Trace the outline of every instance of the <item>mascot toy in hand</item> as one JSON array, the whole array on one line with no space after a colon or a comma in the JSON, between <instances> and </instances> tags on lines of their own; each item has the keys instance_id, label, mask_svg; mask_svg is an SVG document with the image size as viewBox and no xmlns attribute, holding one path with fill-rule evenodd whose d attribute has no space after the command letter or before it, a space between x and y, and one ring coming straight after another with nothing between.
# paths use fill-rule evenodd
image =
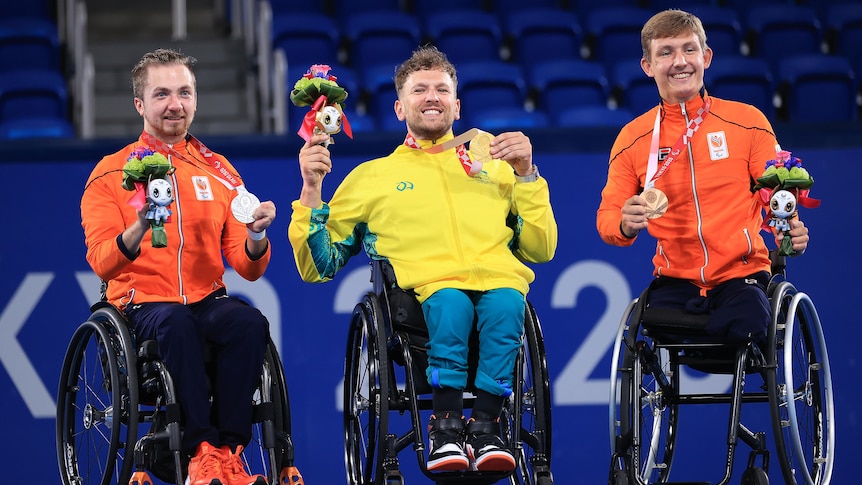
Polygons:
<instances>
[{"instance_id":1,"label":"mascot toy in hand","mask_svg":"<svg viewBox=\"0 0 862 485\"><path fill-rule=\"evenodd\" d=\"M292 103L298 107L310 106L310 110L305 116L298 133L306 142L314 135L322 133L333 135L343 131L352 139L352 131L349 122L344 114L342 104L349 94L336 83L337 78L329 73L330 69L329 65L312 65L306 74L296 82L290 96ZM327 147L334 142L331 138L322 144Z\"/></svg>"},{"instance_id":2,"label":"mascot toy in hand","mask_svg":"<svg viewBox=\"0 0 862 485\"><path fill-rule=\"evenodd\" d=\"M164 223L170 222L171 211L167 208L173 200L172 195L173 191L172 186L167 176L173 173L174 169L165 156L147 147L137 147L129 156L123 169L124 175L122 187L127 190L136 192L130 197L128 203L138 211L148 207L146 217L150 221L152 246L158 248L167 247L167 238L164 228Z\"/></svg>"},{"instance_id":3,"label":"mascot toy in hand","mask_svg":"<svg viewBox=\"0 0 862 485\"><path fill-rule=\"evenodd\" d=\"M780 242L779 254L786 256L794 255L791 239L788 235L790 228L790 220L797 216L797 207L815 208L820 206L820 200L808 197L809 191L814 181L806 169L802 167L802 160L792 156L789 151L779 150L775 159L767 161L763 175L757 179L755 187L767 212L763 225L764 229L773 229L776 234L783 232L785 236Z\"/></svg>"}]
</instances>

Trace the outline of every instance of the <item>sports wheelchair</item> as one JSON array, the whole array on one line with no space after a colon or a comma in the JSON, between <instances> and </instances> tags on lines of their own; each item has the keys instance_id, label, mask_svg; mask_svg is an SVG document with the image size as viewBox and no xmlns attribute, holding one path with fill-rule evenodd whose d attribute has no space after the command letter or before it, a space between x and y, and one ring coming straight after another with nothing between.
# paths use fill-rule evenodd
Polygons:
<instances>
[{"instance_id":1,"label":"sports wheelchair","mask_svg":"<svg viewBox=\"0 0 862 485\"><path fill-rule=\"evenodd\" d=\"M165 483L184 484L189 458L180 451L181 431L180 412L173 381L164 364L158 357L157 343L153 340L137 342L125 318L118 309L103 300L92 306L90 317L75 330L66 352L59 383L56 424L56 447L63 485L153 485L151 474ZM254 419L251 441L242 454L243 463L251 473L265 475L270 484L280 483L302 485L302 478L294 465L288 394L280 358L271 339L267 347L259 385L253 395ZM215 358L212 351L208 351L208 361Z\"/></svg>"},{"instance_id":2,"label":"sports wheelchair","mask_svg":"<svg viewBox=\"0 0 862 485\"><path fill-rule=\"evenodd\" d=\"M553 485L553 478L550 470L551 438L550 388L541 329L533 307L527 303L524 341L515 370L514 393L506 402L501 420L501 435L516 458L516 470L512 472L428 472L426 464L426 423L420 413L432 410L431 389L425 376L427 357L425 346L428 336L421 307L413 293L399 288L392 267L386 262L376 260L371 263L373 288L355 307L351 318L345 363L344 410L346 472L349 485L403 485L404 478L399 468L398 452L411 445L416 453L420 470L435 483L485 485L505 480L512 485ZM475 372L478 338L475 331L470 346L471 370ZM474 399L467 388L465 408L471 407ZM394 418L407 412L410 426ZM391 430L397 424L406 429ZM473 377L470 373L467 381L472 385Z\"/></svg>"},{"instance_id":3,"label":"sports wheelchair","mask_svg":"<svg viewBox=\"0 0 862 485\"><path fill-rule=\"evenodd\" d=\"M765 403L769 406L774 449L786 484L826 485L830 483L834 456L835 432L832 379L826 345L818 314L810 298L785 279L786 260L772 250L772 277L766 290L772 307L772 317L765 343L725 344L706 337L706 316L688 314L683 311L651 308L646 305L648 289L630 303L619 326L613 352L609 414L612 455L609 478L609 485L669 483L679 429L679 410L682 405L729 404L725 472L718 484L730 483L735 451L740 439L752 449L740 482L744 485L768 485L769 450L766 431L753 432L740 422L743 403ZM687 393L679 386L682 366L701 373L733 375L729 393ZM745 385L746 375L760 376L756 392L749 392Z\"/></svg>"}]
</instances>

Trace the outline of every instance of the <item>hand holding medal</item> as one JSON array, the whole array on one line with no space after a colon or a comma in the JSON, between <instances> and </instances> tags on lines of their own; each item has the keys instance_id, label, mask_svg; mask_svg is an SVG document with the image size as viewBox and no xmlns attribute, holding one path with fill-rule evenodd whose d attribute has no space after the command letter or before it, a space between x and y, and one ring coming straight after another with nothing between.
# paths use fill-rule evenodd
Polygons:
<instances>
[{"instance_id":1,"label":"hand holding medal","mask_svg":"<svg viewBox=\"0 0 862 485\"><path fill-rule=\"evenodd\" d=\"M646 212L645 214L648 219L656 219L664 215L668 207L668 198L662 191L654 187L649 187L640 194L646 202Z\"/></svg>"},{"instance_id":2,"label":"hand holding medal","mask_svg":"<svg viewBox=\"0 0 862 485\"><path fill-rule=\"evenodd\" d=\"M310 106L310 110L305 116L298 132L299 136L307 141L314 135L324 133L333 135L343 131L352 139L352 131L349 122L343 112L342 104L349 94L336 83L337 78L329 73L330 69L329 65L312 65L306 74L296 82L290 96L291 102L298 107ZM335 142L330 138L323 146L327 146Z\"/></svg>"}]
</instances>

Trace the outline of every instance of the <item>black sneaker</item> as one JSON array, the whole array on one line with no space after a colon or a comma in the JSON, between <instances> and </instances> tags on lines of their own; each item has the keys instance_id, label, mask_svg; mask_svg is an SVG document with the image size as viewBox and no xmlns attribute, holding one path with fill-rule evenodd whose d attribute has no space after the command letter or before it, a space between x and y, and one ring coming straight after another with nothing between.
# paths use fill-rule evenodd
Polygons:
<instances>
[{"instance_id":1,"label":"black sneaker","mask_svg":"<svg viewBox=\"0 0 862 485\"><path fill-rule=\"evenodd\" d=\"M466 450L471 460L473 469L479 471L486 471L507 472L515 469L515 459L498 434L500 429L499 420L494 421L478 420L471 418L467 424Z\"/></svg>"},{"instance_id":2,"label":"black sneaker","mask_svg":"<svg viewBox=\"0 0 862 485\"><path fill-rule=\"evenodd\" d=\"M448 413L445 417L438 418L432 414L428 426L430 449L427 465L428 471L463 471L469 468L469 460L464 450L464 420L462 416L450 417Z\"/></svg>"}]
</instances>

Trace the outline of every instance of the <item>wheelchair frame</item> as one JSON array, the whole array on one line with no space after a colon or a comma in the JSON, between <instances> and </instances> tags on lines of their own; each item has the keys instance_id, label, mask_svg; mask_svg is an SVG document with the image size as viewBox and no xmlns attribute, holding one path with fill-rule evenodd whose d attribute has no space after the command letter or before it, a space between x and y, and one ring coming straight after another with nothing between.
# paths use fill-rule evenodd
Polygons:
<instances>
[{"instance_id":1,"label":"wheelchair frame","mask_svg":"<svg viewBox=\"0 0 862 485\"><path fill-rule=\"evenodd\" d=\"M609 415L612 457L609 478L610 485L668 483L678 434L678 414L680 405L729 404L727 451L724 475L719 484L727 484L731 477L736 446L739 438L752 449L742 479L742 485L768 485L768 458L766 432L753 432L740 422L741 404L751 402L768 403L773 439L783 478L787 484L826 485L830 483L834 458L835 433L833 391L828 354L819 317L811 299L785 279L785 259L773 252L773 276L766 291L772 306L772 317L764 350L751 341L741 346L703 340L706 315L693 317L680 311L661 309L646 310L647 290L629 304L618 328L612 359ZM687 366L708 373L733 374L731 393L682 393L680 387L680 366ZM762 377L762 392L748 392L743 389L747 372ZM730 352L731 359L712 361L702 356ZM674 343L687 336L690 343ZM755 464L760 456L761 466Z\"/></svg>"},{"instance_id":2,"label":"wheelchair frame","mask_svg":"<svg viewBox=\"0 0 862 485\"><path fill-rule=\"evenodd\" d=\"M183 484L189 459L180 450L181 433L180 412L172 379L164 364L158 359L156 341L136 342L127 322L119 310L103 301L92 306L90 317L76 328L65 354L58 391L56 441L58 462L63 485L125 485L153 485L149 472L166 483ZM253 397L254 420L251 443L243 450L242 459L249 471L267 476L269 483L303 484L302 478L294 464L288 393L280 358L273 342L269 340L259 383ZM147 433L138 438L139 429L149 427Z\"/></svg>"},{"instance_id":3,"label":"wheelchair frame","mask_svg":"<svg viewBox=\"0 0 862 485\"><path fill-rule=\"evenodd\" d=\"M403 485L404 479L399 468L398 453L412 444L422 473L438 484L492 484L506 478L511 485L553 485L553 478L550 469L551 443L550 387L541 329L534 308L527 302L524 343L516 363L514 389L521 389L507 399L501 419L501 434L515 456L517 469L513 472L431 472L427 470L425 425L420 412L432 410L430 388L417 361L424 362L427 333L421 307L413 294L399 288L389 262L371 261L373 291L366 294L355 307L351 319L346 352L344 396L345 462L348 485ZM390 414L409 414L411 425L405 432L390 430ZM470 407L474 398L465 392L465 409ZM471 346L471 360L478 357Z\"/></svg>"}]
</instances>

